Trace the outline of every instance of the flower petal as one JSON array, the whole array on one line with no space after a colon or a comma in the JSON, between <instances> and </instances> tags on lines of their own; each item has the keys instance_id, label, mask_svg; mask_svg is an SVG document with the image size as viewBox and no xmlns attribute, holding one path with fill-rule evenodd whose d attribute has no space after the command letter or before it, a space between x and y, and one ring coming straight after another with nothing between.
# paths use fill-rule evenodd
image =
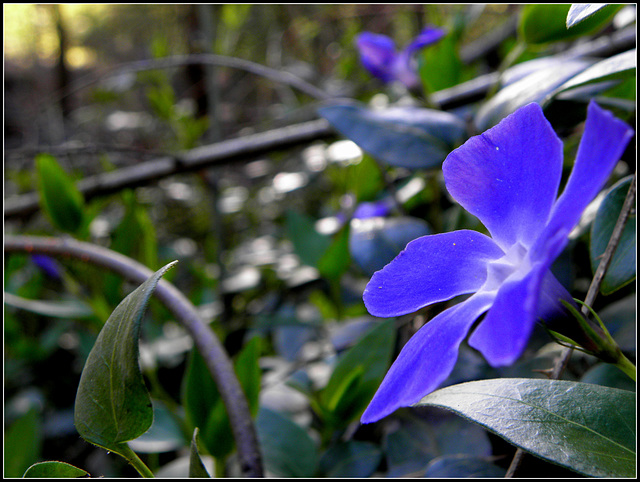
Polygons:
<instances>
[{"instance_id":1,"label":"flower petal","mask_svg":"<svg viewBox=\"0 0 640 482\"><path fill-rule=\"evenodd\" d=\"M493 239L505 250L517 241L528 249L545 225L556 197L562 171L563 148L561 142L544 116L539 105L533 103L522 107L483 134L471 138L447 157L443 165L446 186L451 195L466 209L480 219L491 233Z\"/></svg>"},{"instance_id":2,"label":"flower petal","mask_svg":"<svg viewBox=\"0 0 640 482\"><path fill-rule=\"evenodd\" d=\"M603 186L634 134L633 130L623 121L614 117L612 113L600 107L592 100L589 105L584 131L578 150L574 166L565 188L555 204L549 221L544 233L540 238L532 252L532 257L535 259L546 243L546 239L559 230L571 231L578 222L584 210ZM565 247L561 245L560 250Z\"/></svg>"},{"instance_id":3,"label":"flower petal","mask_svg":"<svg viewBox=\"0 0 640 482\"><path fill-rule=\"evenodd\" d=\"M397 56L395 45L392 39L384 35L367 32L361 32L356 39L356 45L360 53L362 65L375 76L384 82L389 82L394 80L393 66Z\"/></svg>"},{"instance_id":4,"label":"flower petal","mask_svg":"<svg viewBox=\"0 0 640 482\"><path fill-rule=\"evenodd\" d=\"M432 303L447 300L458 295L472 292L480 288L485 281L487 272L486 268L487 262L504 256L502 250L488 237L475 231L463 230L453 232L420 237L408 243L405 249L390 263L372 276L363 293L363 299L368 310L372 315L382 317L392 317L413 312Z\"/></svg>"},{"instance_id":5,"label":"flower petal","mask_svg":"<svg viewBox=\"0 0 640 482\"><path fill-rule=\"evenodd\" d=\"M513 278L507 279L503 285L499 288L492 307L469 338L469 345L480 351L488 362L494 367L508 365L514 362L521 354L525 347L541 309L546 311L551 304L541 293L545 278L550 274L549 269L556 256L551 255L557 251L558 246L564 245L568 235L567 231L560 231L547 244L544 256L525 273L516 274Z\"/></svg>"},{"instance_id":6,"label":"flower petal","mask_svg":"<svg viewBox=\"0 0 640 482\"><path fill-rule=\"evenodd\" d=\"M365 423L374 422L393 412L398 408L416 403L430 392L436 389L451 373L458 355L458 348L473 323L491 304L492 296L486 293L482 295L476 295L444 311L427 323L408 341L391 367L362 417L360 422Z\"/></svg>"},{"instance_id":7,"label":"flower petal","mask_svg":"<svg viewBox=\"0 0 640 482\"><path fill-rule=\"evenodd\" d=\"M446 35L446 31L443 29L429 25L422 30L418 35L404 50L411 54L416 50L423 48L436 42Z\"/></svg>"}]
</instances>

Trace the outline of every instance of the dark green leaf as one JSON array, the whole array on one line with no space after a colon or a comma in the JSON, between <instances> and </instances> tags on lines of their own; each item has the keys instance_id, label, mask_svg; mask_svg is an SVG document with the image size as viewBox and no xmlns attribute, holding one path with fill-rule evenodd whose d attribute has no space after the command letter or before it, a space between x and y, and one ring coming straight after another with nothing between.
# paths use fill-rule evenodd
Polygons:
<instances>
[{"instance_id":1,"label":"dark green leaf","mask_svg":"<svg viewBox=\"0 0 640 482\"><path fill-rule=\"evenodd\" d=\"M307 478L315 476L318 465L318 451L314 442L304 430L284 415L264 407L261 407L258 413L256 424L264 465L267 471L278 477L296 477Z\"/></svg>"},{"instance_id":2,"label":"dark green leaf","mask_svg":"<svg viewBox=\"0 0 640 482\"><path fill-rule=\"evenodd\" d=\"M448 154L466 136L466 127L463 121L452 114L440 111L415 107L395 107L382 110L373 110L353 101L336 101L327 103L318 109L318 113L329 121L335 129L358 145L376 159L388 165L415 169L422 168L439 168Z\"/></svg>"},{"instance_id":3,"label":"dark green leaf","mask_svg":"<svg viewBox=\"0 0 640 482\"><path fill-rule=\"evenodd\" d=\"M534 102L542 104L545 99L561 85L590 66L594 61L582 59L567 59L557 58L554 62L545 68L537 70L530 74L506 86L480 108L475 117L475 123L478 131L483 131L495 125L505 117L524 105Z\"/></svg>"},{"instance_id":4,"label":"dark green leaf","mask_svg":"<svg viewBox=\"0 0 640 482\"><path fill-rule=\"evenodd\" d=\"M288 210L286 216L286 225L288 237L293 244L295 252L299 257L303 264L314 267L317 267L320 260L332 242L329 237L320 233L315 229L314 220L305 214L292 210Z\"/></svg>"},{"instance_id":5,"label":"dark green leaf","mask_svg":"<svg viewBox=\"0 0 640 482\"><path fill-rule=\"evenodd\" d=\"M507 378L469 382L444 388L430 394L417 404L446 408L490 430L511 443L535 455L589 476L610 477L631 477L635 475L635 394L627 391L576 382L550 380L512 379Z\"/></svg>"},{"instance_id":6,"label":"dark green leaf","mask_svg":"<svg viewBox=\"0 0 640 482\"><path fill-rule=\"evenodd\" d=\"M32 407L23 415L12 423L5 432L4 443L4 476L10 478L17 477L21 477L30 465L36 462L40 456L42 441L42 430L40 416L36 408Z\"/></svg>"},{"instance_id":7,"label":"dark green leaf","mask_svg":"<svg viewBox=\"0 0 640 482\"><path fill-rule=\"evenodd\" d=\"M202 442L212 456L221 459L230 454L234 448L234 438L226 409L218 390L200 354L194 351L190 363L185 380L183 395L185 409L189 423L194 427L199 427ZM259 366L261 339L255 336L243 349L234 362L235 371L246 396L252 415L257 412L261 373Z\"/></svg>"},{"instance_id":8,"label":"dark green leaf","mask_svg":"<svg viewBox=\"0 0 640 482\"><path fill-rule=\"evenodd\" d=\"M571 4L566 20L566 27L570 28L574 26L588 18L594 14L599 10L605 7L607 4Z\"/></svg>"},{"instance_id":9,"label":"dark green leaf","mask_svg":"<svg viewBox=\"0 0 640 482\"><path fill-rule=\"evenodd\" d=\"M379 465L383 455L380 447L372 443L353 440L332 445L323 455L320 461L320 470L323 476L333 478L344 478L351 477L366 478L371 476Z\"/></svg>"},{"instance_id":10,"label":"dark green leaf","mask_svg":"<svg viewBox=\"0 0 640 482\"><path fill-rule=\"evenodd\" d=\"M321 407L333 418L327 422L346 425L352 420L360 416L381 382L390 364L395 342L395 319L389 319L379 323L364 336L340 358L326 386L321 393L320 398Z\"/></svg>"},{"instance_id":11,"label":"dark green leaf","mask_svg":"<svg viewBox=\"0 0 640 482\"><path fill-rule=\"evenodd\" d=\"M48 215L55 226L62 230L76 235L83 226L84 220L84 201L82 195L75 185L73 181L58 163L55 157L47 154L39 154L36 158L36 166L41 207Z\"/></svg>"},{"instance_id":12,"label":"dark green leaf","mask_svg":"<svg viewBox=\"0 0 640 482\"><path fill-rule=\"evenodd\" d=\"M160 269L123 300L113 312L102 329L88 357L80 379L76 400L74 418L76 429L85 440L109 450L120 453L120 447L126 442L137 438L151 427L153 415L151 400L139 367L139 350L138 341L142 319L151 296L161 278L167 270L174 266L176 261Z\"/></svg>"},{"instance_id":13,"label":"dark green leaf","mask_svg":"<svg viewBox=\"0 0 640 482\"><path fill-rule=\"evenodd\" d=\"M348 269L351 259L349 253L349 226L347 223L341 230L336 233L330 245L318 262L318 269L321 275L326 278L336 280Z\"/></svg>"},{"instance_id":14,"label":"dark green leaf","mask_svg":"<svg viewBox=\"0 0 640 482\"><path fill-rule=\"evenodd\" d=\"M551 42L564 41L594 33L602 29L611 20L613 16L621 7L617 5L610 5L599 10L571 28L567 28L567 20L571 4L546 4L528 4L523 7L520 19L519 30L520 38L528 44L542 44Z\"/></svg>"},{"instance_id":15,"label":"dark green leaf","mask_svg":"<svg viewBox=\"0 0 640 482\"><path fill-rule=\"evenodd\" d=\"M594 274L606 248L618 218L633 176L628 176L617 183L608 191L605 198L599 208L592 226L590 252L591 264ZM622 236L600 287L600 291L606 295L610 294L628 284L636 278L636 222L635 213L631 213L627 221Z\"/></svg>"},{"instance_id":16,"label":"dark green leaf","mask_svg":"<svg viewBox=\"0 0 640 482\"><path fill-rule=\"evenodd\" d=\"M190 447L190 452L189 475L190 478L211 478L202 461L200 456L200 452L198 447L199 441L198 429L197 426L194 430L194 432Z\"/></svg>"},{"instance_id":17,"label":"dark green leaf","mask_svg":"<svg viewBox=\"0 0 640 482\"><path fill-rule=\"evenodd\" d=\"M64 462L54 461L47 461L34 464L23 475L24 478L72 478L85 477L89 475L86 471Z\"/></svg>"}]
</instances>

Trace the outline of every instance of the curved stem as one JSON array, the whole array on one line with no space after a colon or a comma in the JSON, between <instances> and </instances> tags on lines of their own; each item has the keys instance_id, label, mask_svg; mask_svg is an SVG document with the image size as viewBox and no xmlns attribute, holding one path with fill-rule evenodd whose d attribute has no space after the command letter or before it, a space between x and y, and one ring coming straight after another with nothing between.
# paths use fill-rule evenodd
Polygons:
<instances>
[{"instance_id":1,"label":"curved stem","mask_svg":"<svg viewBox=\"0 0 640 482\"><path fill-rule=\"evenodd\" d=\"M263 477L263 471L257 437L245 395L235 374L233 366L223 347L212 331L200 318L196 309L186 297L173 285L165 280L161 280L154 293L191 335L208 368L217 384L222 398L227 410L236 442L243 472L247 477ZM111 250L89 243L77 241L69 238L62 238L7 235L5 239L4 248L5 253L16 252L39 253L65 257L71 257L106 268L135 283L141 283L154 273L153 271L134 260Z\"/></svg>"},{"instance_id":2,"label":"curved stem","mask_svg":"<svg viewBox=\"0 0 640 482\"><path fill-rule=\"evenodd\" d=\"M143 478L154 478L154 474L152 472L129 446L128 444L124 443L119 448L118 453L126 459L136 470Z\"/></svg>"}]
</instances>

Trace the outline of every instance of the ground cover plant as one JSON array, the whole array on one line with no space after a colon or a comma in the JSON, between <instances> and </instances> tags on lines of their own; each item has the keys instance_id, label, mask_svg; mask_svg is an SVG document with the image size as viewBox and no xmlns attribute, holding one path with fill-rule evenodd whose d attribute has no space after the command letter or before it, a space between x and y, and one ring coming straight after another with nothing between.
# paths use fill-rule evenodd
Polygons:
<instances>
[{"instance_id":1,"label":"ground cover plant","mask_svg":"<svg viewBox=\"0 0 640 482\"><path fill-rule=\"evenodd\" d=\"M634 477L636 473L635 300L636 66L635 5L252 5L96 6L95 10L53 5L6 7L5 206L4 259L5 477L557 477L561 476ZM29 14L48 21L57 49L34 43L35 66L17 68L19 36ZM60 82L50 95L29 94L37 69Z\"/></svg>"}]
</instances>

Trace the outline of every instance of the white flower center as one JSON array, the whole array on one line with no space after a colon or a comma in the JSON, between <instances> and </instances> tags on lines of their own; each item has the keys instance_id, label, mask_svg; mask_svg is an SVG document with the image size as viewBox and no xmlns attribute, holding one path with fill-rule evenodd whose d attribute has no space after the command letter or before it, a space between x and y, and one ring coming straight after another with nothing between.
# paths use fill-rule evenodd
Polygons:
<instances>
[{"instance_id":1,"label":"white flower center","mask_svg":"<svg viewBox=\"0 0 640 482\"><path fill-rule=\"evenodd\" d=\"M518 242L507 250L504 256L487 264L487 277L485 282L480 291L489 292L496 291L510 278L522 277L529 271L531 266L528 255L528 250Z\"/></svg>"}]
</instances>

